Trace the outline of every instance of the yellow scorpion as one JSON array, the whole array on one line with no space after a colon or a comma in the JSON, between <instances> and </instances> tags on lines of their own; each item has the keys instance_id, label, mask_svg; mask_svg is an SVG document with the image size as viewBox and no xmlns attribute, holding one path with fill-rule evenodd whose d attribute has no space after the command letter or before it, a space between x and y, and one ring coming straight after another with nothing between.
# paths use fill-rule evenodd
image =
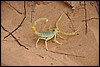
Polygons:
<instances>
[{"instance_id":1,"label":"yellow scorpion","mask_svg":"<svg viewBox=\"0 0 100 67\"><path fill-rule=\"evenodd\" d=\"M45 40L46 50L48 50L47 41L53 38L54 38L54 41L59 44L62 45L62 43L60 43L60 42L56 40L56 38L57 34L60 38L65 39L63 37L58 34L58 33L62 33L66 35L77 35L77 31L71 33L67 33L59 31L58 24L58 23L61 19L64 14L62 14L58 19L56 23L56 27L52 29L46 30L48 31L42 31L38 32L36 29L36 23L42 20L45 20L45 22L48 22L48 19L46 18L40 18L35 21L32 27L32 29L35 33L35 34L39 36L39 37L36 42L36 47L37 49L37 45L40 39L41 39Z\"/></svg>"}]
</instances>

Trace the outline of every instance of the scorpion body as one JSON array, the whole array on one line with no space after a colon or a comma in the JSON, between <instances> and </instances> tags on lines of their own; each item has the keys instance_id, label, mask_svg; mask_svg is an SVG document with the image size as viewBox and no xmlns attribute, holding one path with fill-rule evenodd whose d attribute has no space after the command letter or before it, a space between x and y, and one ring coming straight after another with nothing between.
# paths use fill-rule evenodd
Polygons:
<instances>
[{"instance_id":1,"label":"scorpion body","mask_svg":"<svg viewBox=\"0 0 100 67\"><path fill-rule=\"evenodd\" d=\"M41 32L39 32L38 36L42 37L44 40L49 40L53 38L53 36L57 34L59 32L55 29L52 29L52 30Z\"/></svg>"},{"instance_id":2,"label":"scorpion body","mask_svg":"<svg viewBox=\"0 0 100 67\"><path fill-rule=\"evenodd\" d=\"M46 31L41 31L39 33L36 29L36 23L43 20L43 21L48 22L48 19L46 18L40 18L36 20L32 27L32 29L35 33L35 34L39 36L39 37L36 42L36 47L37 49L37 44L41 38L42 39L45 40L46 50L48 50L47 44L48 43L46 42L54 37L54 41L59 44L62 45L62 43L61 43L56 40L56 38L57 34L60 38L65 39L63 37L58 34L58 33L62 33L66 35L76 35L76 32L68 33L63 32L59 31L58 24L58 23L64 14L62 14L58 19L58 21L56 23L56 28L50 29Z\"/></svg>"}]
</instances>

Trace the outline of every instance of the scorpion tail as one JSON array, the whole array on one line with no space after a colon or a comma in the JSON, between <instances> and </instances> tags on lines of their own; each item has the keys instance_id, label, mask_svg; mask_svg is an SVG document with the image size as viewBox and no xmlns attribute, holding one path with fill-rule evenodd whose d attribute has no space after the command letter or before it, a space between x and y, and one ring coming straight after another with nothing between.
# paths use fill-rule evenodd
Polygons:
<instances>
[{"instance_id":1,"label":"scorpion tail","mask_svg":"<svg viewBox=\"0 0 100 67\"><path fill-rule=\"evenodd\" d=\"M32 27L33 33L34 31L36 35L37 34L39 33L36 29L36 23L40 21L48 22L48 19L46 18L40 18L38 19L34 22L34 23Z\"/></svg>"},{"instance_id":2,"label":"scorpion tail","mask_svg":"<svg viewBox=\"0 0 100 67\"><path fill-rule=\"evenodd\" d=\"M33 25L32 28L33 32L35 32L35 34L39 34L38 33L36 29L35 25Z\"/></svg>"}]
</instances>

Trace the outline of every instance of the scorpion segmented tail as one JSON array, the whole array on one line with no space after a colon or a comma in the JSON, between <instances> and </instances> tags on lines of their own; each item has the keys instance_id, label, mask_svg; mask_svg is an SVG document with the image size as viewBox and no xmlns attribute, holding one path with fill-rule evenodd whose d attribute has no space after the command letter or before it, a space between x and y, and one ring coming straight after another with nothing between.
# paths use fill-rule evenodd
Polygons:
<instances>
[{"instance_id":1,"label":"scorpion segmented tail","mask_svg":"<svg viewBox=\"0 0 100 67\"><path fill-rule=\"evenodd\" d=\"M32 26L32 30L36 33L34 34L39 34L39 33L36 29L36 23L40 21L43 21L48 22L48 19L46 18L40 18L36 20Z\"/></svg>"}]
</instances>

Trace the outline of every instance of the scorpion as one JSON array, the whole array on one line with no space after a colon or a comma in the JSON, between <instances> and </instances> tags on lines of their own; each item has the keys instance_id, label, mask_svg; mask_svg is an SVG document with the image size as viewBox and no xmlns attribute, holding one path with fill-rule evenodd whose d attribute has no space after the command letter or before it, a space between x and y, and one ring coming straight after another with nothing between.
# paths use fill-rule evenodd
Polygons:
<instances>
[{"instance_id":1,"label":"scorpion","mask_svg":"<svg viewBox=\"0 0 100 67\"><path fill-rule=\"evenodd\" d=\"M37 46L40 39L46 40L45 41L45 45L46 47L45 46L46 50L48 50L48 46L47 41L53 38L54 38L54 41L59 44L62 45L62 42L61 44L58 40L57 42L56 36L57 38L57 34L60 38L65 39L63 37L58 34L61 33L67 35L77 35L78 34L77 31L71 32L72 33L67 33L60 31L58 27L58 23L61 19L64 14L65 13L61 14L61 15L58 19L56 23L56 27L55 28L44 31L42 31L38 32L36 29L36 23L42 20L45 20L43 21L48 22L48 19L46 18L40 18L36 20L32 26L33 33L34 31L36 35L39 36L36 42L36 48L39 46Z\"/></svg>"}]
</instances>

